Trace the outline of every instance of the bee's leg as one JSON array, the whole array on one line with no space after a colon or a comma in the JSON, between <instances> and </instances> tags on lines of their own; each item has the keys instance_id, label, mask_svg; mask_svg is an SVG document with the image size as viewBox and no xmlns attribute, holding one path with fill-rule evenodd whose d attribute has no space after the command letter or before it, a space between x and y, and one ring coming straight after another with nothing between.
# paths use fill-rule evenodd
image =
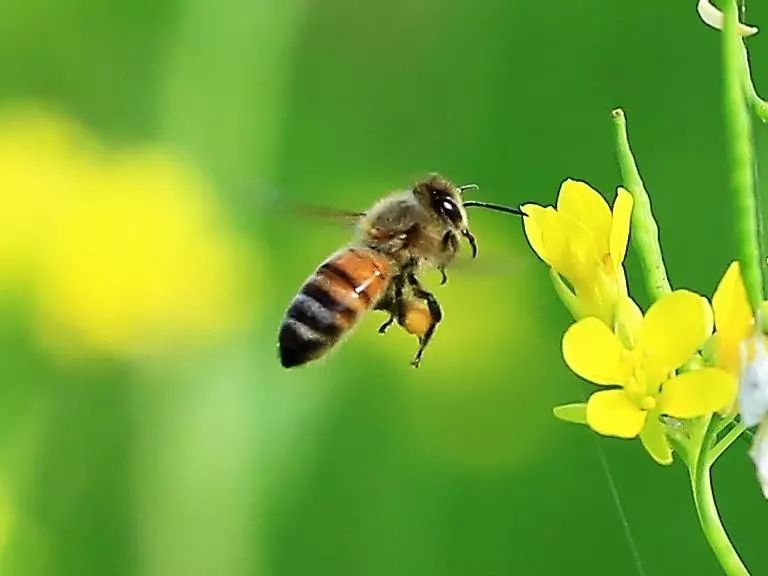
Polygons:
<instances>
[{"instance_id":1,"label":"bee's leg","mask_svg":"<svg viewBox=\"0 0 768 576\"><path fill-rule=\"evenodd\" d=\"M415 356L411 364L415 367L419 367L424 351L429 343L438 324L442 319L442 310L436 298L429 292L423 289L418 280L413 273L409 273L407 277L408 282L412 289L414 296L425 301L429 310L431 322L424 334L419 339L419 347Z\"/></svg>"},{"instance_id":2,"label":"bee's leg","mask_svg":"<svg viewBox=\"0 0 768 576\"><path fill-rule=\"evenodd\" d=\"M402 276L398 275L393 280L393 296L387 300L386 305L381 308L388 311L390 315L388 319L379 327L378 331L380 334L384 334L394 321L396 319L400 320L404 316L403 295L404 282Z\"/></svg>"},{"instance_id":3,"label":"bee's leg","mask_svg":"<svg viewBox=\"0 0 768 576\"><path fill-rule=\"evenodd\" d=\"M388 329L395 319L395 315L391 311L388 319L378 328L378 332L381 334L385 334Z\"/></svg>"},{"instance_id":4,"label":"bee's leg","mask_svg":"<svg viewBox=\"0 0 768 576\"><path fill-rule=\"evenodd\" d=\"M384 334L393 322L395 318L393 303L394 301L392 297L388 295L383 298L376 306L375 309L384 311L389 313L389 317L378 329L379 334Z\"/></svg>"},{"instance_id":5,"label":"bee's leg","mask_svg":"<svg viewBox=\"0 0 768 576\"><path fill-rule=\"evenodd\" d=\"M441 283L439 284L443 285L447 283L448 277L447 279L446 266L442 265L438 267L438 269L441 274Z\"/></svg>"},{"instance_id":6,"label":"bee's leg","mask_svg":"<svg viewBox=\"0 0 768 576\"><path fill-rule=\"evenodd\" d=\"M459 241L455 233L451 231L447 231L442 238L442 248L443 252L446 256L446 261L453 259L458 249ZM446 265L443 264L437 267L442 276L441 281L441 286L447 283Z\"/></svg>"}]
</instances>

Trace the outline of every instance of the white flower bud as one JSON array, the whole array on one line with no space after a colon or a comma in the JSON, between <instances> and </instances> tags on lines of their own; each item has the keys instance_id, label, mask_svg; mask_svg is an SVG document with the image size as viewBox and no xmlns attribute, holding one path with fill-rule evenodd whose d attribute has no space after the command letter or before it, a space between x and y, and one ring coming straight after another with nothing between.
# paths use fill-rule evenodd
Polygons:
<instances>
[{"instance_id":1,"label":"white flower bud","mask_svg":"<svg viewBox=\"0 0 768 576\"><path fill-rule=\"evenodd\" d=\"M699 0L697 7L698 14L704 22L711 27L719 30L723 29L724 16L722 12L711 3L710 0ZM746 25L742 23L738 23L737 28L739 35L743 37L752 36L758 32L758 28Z\"/></svg>"}]
</instances>

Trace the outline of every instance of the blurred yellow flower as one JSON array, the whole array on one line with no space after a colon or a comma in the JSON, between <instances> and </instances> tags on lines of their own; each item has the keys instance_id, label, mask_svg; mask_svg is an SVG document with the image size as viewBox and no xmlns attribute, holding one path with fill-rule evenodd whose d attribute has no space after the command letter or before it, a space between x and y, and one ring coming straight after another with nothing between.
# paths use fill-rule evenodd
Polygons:
<instances>
[{"instance_id":1,"label":"blurred yellow flower","mask_svg":"<svg viewBox=\"0 0 768 576\"><path fill-rule=\"evenodd\" d=\"M719 410L733 402L736 392L736 379L720 368L704 368L673 376L674 372L691 358L712 333L712 312L706 299L689 291L677 290L664 296L651 306L632 335L633 346L628 349L600 319L592 317L578 321L564 334L562 346L565 361L576 374L596 384L621 387L593 393L586 404L573 404L555 409L555 414L562 419L587 423L593 430L604 435L628 438L639 436L647 451L658 463L667 464L673 459L660 416L667 415L679 418L693 418Z\"/></svg>"},{"instance_id":2,"label":"blurred yellow flower","mask_svg":"<svg viewBox=\"0 0 768 576\"><path fill-rule=\"evenodd\" d=\"M741 371L741 361L742 347L752 334L754 325L754 317L740 270L740 265L738 261L734 261L729 266L719 283L715 291L712 302L716 332L717 365L738 378Z\"/></svg>"},{"instance_id":3,"label":"blurred yellow flower","mask_svg":"<svg viewBox=\"0 0 768 576\"><path fill-rule=\"evenodd\" d=\"M237 327L244 313L246 258L242 247L228 226L203 178L188 167L161 150L147 147L116 152L105 150L92 136L67 118L28 108L0 118L0 269L0 292L11 290L27 295L42 338L62 351L116 354L137 351L159 351L225 333Z\"/></svg>"},{"instance_id":4,"label":"blurred yellow flower","mask_svg":"<svg viewBox=\"0 0 768 576\"><path fill-rule=\"evenodd\" d=\"M613 324L616 302L628 293L623 268L629 234L633 199L625 189L619 188L612 210L602 196L585 182L570 179L563 182L559 191L556 208L527 204L521 207L525 214L524 223L525 234L532 248L543 261L550 266L557 291L576 318L596 316L609 325Z\"/></svg>"}]
</instances>

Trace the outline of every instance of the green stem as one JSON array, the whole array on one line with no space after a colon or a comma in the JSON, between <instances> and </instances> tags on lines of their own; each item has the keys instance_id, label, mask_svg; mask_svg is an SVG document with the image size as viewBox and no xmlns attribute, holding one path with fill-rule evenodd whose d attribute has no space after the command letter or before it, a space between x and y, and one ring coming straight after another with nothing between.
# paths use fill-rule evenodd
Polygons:
<instances>
[{"instance_id":1,"label":"green stem","mask_svg":"<svg viewBox=\"0 0 768 576\"><path fill-rule=\"evenodd\" d=\"M748 103L754 114L764 123L768 122L768 103L760 97L757 91L752 78L748 55L746 48L742 43L742 57L745 77L744 87L747 97Z\"/></svg>"},{"instance_id":2,"label":"green stem","mask_svg":"<svg viewBox=\"0 0 768 576\"><path fill-rule=\"evenodd\" d=\"M752 78L748 54L746 47L742 39L742 51L743 63L745 74L745 82L744 86L748 103L757 117L764 123L768 122L768 103L760 97L756 89ZM745 0L740 0L739 13L740 20L744 21L746 16L745 11L746 11Z\"/></svg>"},{"instance_id":3,"label":"green stem","mask_svg":"<svg viewBox=\"0 0 768 576\"><path fill-rule=\"evenodd\" d=\"M759 225L754 182L754 157L750 122L744 90L746 79L744 64L743 43L737 32L738 19L737 8L734 0L725 0L724 5L723 55L724 77L724 110L726 123L728 150L728 158L730 166L730 187L735 199L737 237L744 281L751 304L755 310L762 299L762 262L759 239Z\"/></svg>"},{"instance_id":4,"label":"green stem","mask_svg":"<svg viewBox=\"0 0 768 576\"><path fill-rule=\"evenodd\" d=\"M709 451L708 456L711 465L719 456L747 429L743 422L739 422L732 428L728 432L724 437L715 444L713 448Z\"/></svg>"},{"instance_id":5,"label":"green stem","mask_svg":"<svg viewBox=\"0 0 768 576\"><path fill-rule=\"evenodd\" d=\"M720 519L713 493L711 478L711 468L713 460L710 456L710 452L715 436L715 427L710 425L711 420L705 420L701 422L708 427L701 440L698 455L689 467L689 473L694 503L702 530L713 552L727 576L749 576L749 572L742 562L731 542Z\"/></svg>"},{"instance_id":6,"label":"green stem","mask_svg":"<svg viewBox=\"0 0 768 576\"><path fill-rule=\"evenodd\" d=\"M612 113L615 135L617 155L624 186L632 195L634 202L631 224L632 228L632 243L639 256L645 278L648 295L652 300L656 300L672 290L668 279L659 241L659 230L651 208L650 200L642 180L629 144L625 115L622 109L614 109Z\"/></svg>"},{"instance_id":7,"label":"green stem","mask_svg":"<svg viewBox=\"0 0 768 576\"><path fill-rule=\"evenodd\" d=\"M711 469L708 464L695 476L691 476L692 487L697 514L704 534L709 544L725 573L729 576L749 576L749 572L742 562L730 541L720 520L713 494L710 473Z\"/></svg>"},{"instance_id":8,"label":"green stem","mask_svg":"<svg viewBox=\"0 0 768 576\"><path fill-rule=\"evenodd\" d=\"M724 430L733 422L736 417L735 413L729 416L719 418L714 425L715 435L717 435Z\"/></svg>"}]
</instances>

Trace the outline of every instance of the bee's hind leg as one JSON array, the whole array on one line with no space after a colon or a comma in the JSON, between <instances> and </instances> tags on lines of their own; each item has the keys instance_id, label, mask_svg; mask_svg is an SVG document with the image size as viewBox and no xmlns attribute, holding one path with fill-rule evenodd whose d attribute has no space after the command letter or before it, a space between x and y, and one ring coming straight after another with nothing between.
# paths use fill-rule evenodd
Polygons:
<instances>
[{"instance_id":1,"label":"bee's hind leg","mask_svg":"<svg viewBox=\"0 0 768 576\"><path fill-rule=\"evenodd\" d=\"M438 324L442 319L442 310L436 298L429 292L423 289L418 280L413 273L408 273L407 280L412 289L414 296L425 301L427 305L430 316L430 323L427 329L419 339L419 347L415 356L411 364L415 367L419 366L425 350L431 339Z\"/></svg>"},{"instance_id":2,"label":"bee's hind leg","mask_svg":"<svg viewBox=\"0 0 768 576\"><path fill-rule=\"evenodd\" d=\"M403 295L404 283L402 276L396 276L393 280L393 294L382 302L377 308L389 312L390 316L378 329L379 334L384 334L396 319L401 323L404 315Z\"/></svg>"}]
</instances>

